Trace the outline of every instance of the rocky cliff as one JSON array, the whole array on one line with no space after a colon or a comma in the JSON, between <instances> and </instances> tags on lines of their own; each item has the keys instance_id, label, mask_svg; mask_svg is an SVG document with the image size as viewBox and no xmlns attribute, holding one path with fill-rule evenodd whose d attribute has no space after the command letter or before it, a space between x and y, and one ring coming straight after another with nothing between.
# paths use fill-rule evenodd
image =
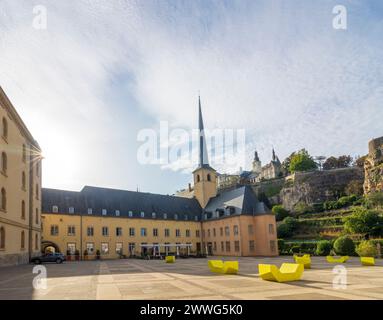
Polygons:
<instances>
[{"instance_id":1,"label":"rocky cliff","mask_svg":"<svg viewBox=\"0 0 383 320\"><path fill-rule=\"evenodd\" d=\"M377 191L383 191L383 137L382 137L371 140L369 143L369 152L364 164L365 176L364 186L364 190L365 194Z\"/></svg>"}]
</instances>

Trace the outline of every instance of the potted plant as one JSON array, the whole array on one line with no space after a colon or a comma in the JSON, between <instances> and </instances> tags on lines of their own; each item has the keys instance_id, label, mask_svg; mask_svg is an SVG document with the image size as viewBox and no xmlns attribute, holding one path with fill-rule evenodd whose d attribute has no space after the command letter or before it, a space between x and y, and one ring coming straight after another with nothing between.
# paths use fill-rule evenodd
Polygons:
<instances>
[{"instance_id":1,"label":"potted plant","mask_svg":"<svg viewBox=\"0 0 383 320\"><path fill-rule=\"evenodd\" d=\"M66 253L67 259L67 261L71 261L71 251L69 250L68 249Z\"/></svg>"},{"instance_id":2,"label":"potted plant","mask_svg":"<svg viewBox=\"0 0 383 320\"><path fill-rule=\"evenodd\" d=\"M76 249L75 252L75 260L78 261L79 261L79 258L80 254L79 250Z\"/></svg>"},{"instance_id":3,"label":"potted plant","mask_svg":"<svg viewBox=\"0 0 383 320\"><path fill-rule=\"evenodd\" d=\"M96 250L96 259L99 260L100 258L100 250Z\"/></svg>"},{"instance_id":4,"label":"potted plant","mask_svg":"<svg viewBox=\"0 0 383 320\"><path fill-rule=\"evenodd\" d=\"M88 253L87 249L85 249L83 254L84 256L84 260L88 260Z\"/></svg>"}]
</instances>

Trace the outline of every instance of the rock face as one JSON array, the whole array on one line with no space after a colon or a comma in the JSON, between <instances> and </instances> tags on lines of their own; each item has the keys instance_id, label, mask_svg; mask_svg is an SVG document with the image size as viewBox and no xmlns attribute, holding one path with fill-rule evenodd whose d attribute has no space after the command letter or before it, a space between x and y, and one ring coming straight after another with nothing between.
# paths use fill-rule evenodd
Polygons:
<instances>
[{"instance_id":1,"label":"rock face","mask_svg":"<svg viewBox=\"0 0 383 320\"><path fill-rule=\"evenodd\" d=\"M288 210L293 210L296 204L301 202L309 205L322 202L329 200L336 200L337 198L345 193L345 189L351 181L362 185L364 180L364 175L363 168L357 167L351 167L349 168L296 173L288 178L286 178L285 186L281 190L279 195L281 204Z\"/></svg>"},{"instance_id":2,"label":"rock face","mask_svg":"<svg viewBox=\"0 0 383 320\"><path fill-rule=\"evenodd\" d=\"M373 192L379 191L383 191L383 137L379 137L370 141L368 146L369 148L369 152L364 164L365 175L364 188L364 193L367 194Z\"/></svg>"}]
</instances>

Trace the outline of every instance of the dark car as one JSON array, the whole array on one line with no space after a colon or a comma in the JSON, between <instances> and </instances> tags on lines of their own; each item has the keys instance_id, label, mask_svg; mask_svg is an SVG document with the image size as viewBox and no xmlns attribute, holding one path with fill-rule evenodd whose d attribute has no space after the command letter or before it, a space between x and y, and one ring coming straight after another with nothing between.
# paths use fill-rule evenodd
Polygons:
<instances>
[{"instance_id":1,"label":"dark car","mask_svg":"<svg viewBox=\"0 0 383 320\"><path fill-rule=\"evenodd\" d=\"M47 254L40 256L31 258L31 262L36 264L40 264L46 262L54 262L59 264L66 260L65 256L61 253L47 253Z\"/></svg>"}]
</instances>

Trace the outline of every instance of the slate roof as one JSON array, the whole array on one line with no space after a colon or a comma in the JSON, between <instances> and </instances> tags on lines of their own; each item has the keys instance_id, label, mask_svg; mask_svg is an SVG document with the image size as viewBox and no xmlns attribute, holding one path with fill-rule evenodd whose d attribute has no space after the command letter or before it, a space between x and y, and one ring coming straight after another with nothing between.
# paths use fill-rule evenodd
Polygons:
<instances>
[{"instance_id":1,"label":"slate roof","mask_svg":"<svg viewBox=\"0 0 383 320\"><path fill-rule=\"evenodd\" d=\"M207 205L204 210L208 215L208 218L214 218L214 214L218 208L223 215L230 212L229 208L231 207L233 211L229 214L259 215L268 214L271 212L264 203L258 200L253 190L250 186L243 186L238 188L231 190L226 191L221 193L215 197L210 199Z\"/></svg>"},{"instance_id":2,"label":"slate roof","mask_svg":"<svg viewBox=\"0 0 383 320\"><path fill-rule=\"evenodd\" d=\"M167 219L175 219L175 214L178 214L178 220L195 220L196 218L200 221L202 209L198 201L194 198L189 198L131 191L86 186L79 192L42 188L42 208L44 213L52 213L52 206L58 206L58 213L69 214L69 207L74 207L74 213L77 214L87 215L88 208L92 208L92 215L102 216L102 209L107 209L107 216L115 216L115 211L119 209L121 217L128 217L131 210L134 217L140 217L141 211L145 213L144 218L152 218L152 213L156 212L156 218L163 218L163 214L167 213Z\"/></svg>"}]
</instances>

